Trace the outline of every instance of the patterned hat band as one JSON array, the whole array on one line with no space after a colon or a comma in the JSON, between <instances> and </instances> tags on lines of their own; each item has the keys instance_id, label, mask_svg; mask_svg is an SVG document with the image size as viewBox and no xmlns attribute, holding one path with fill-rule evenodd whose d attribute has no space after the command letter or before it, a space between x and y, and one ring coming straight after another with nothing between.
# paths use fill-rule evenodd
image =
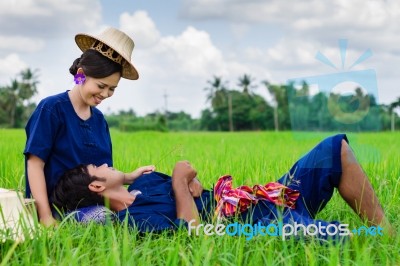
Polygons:
<instances>
[{"instance_id":1,"label":"patterned hat band","mask_svg":"<svg viewBox=\"0 0 400 266\"><path fill-rule=\"evenodd\" d=\"M97 40L91 45L90 49L95 50L99 52L104 56L119 64L122 64L122 56L115 51L115 50L103 43Z\"/></svg>"}]
</instances>

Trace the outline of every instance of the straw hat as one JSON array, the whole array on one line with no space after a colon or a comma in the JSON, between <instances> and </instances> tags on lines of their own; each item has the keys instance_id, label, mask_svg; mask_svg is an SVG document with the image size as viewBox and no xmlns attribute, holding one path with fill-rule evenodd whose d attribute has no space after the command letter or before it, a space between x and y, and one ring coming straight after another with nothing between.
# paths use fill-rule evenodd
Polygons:
<instances>
[{"instance_id":1,"label":"straw hat","mask_svg":"<svg viewBox=\"0 0 400 266\"><path fill-rule=\"evenodd\" d=\"M108 58L122 65L122 77L128 79L135 80L139 78L138 72L137 71L131 62L131 57L134 46L133 40L127 35L121 31L115 28L109 27L97 36L93 36L88 34L82 33L76 35L75 38L76 43L80 49L84 52L89 49L93 49L99 52Z\"/></svg>"}]
</instances>

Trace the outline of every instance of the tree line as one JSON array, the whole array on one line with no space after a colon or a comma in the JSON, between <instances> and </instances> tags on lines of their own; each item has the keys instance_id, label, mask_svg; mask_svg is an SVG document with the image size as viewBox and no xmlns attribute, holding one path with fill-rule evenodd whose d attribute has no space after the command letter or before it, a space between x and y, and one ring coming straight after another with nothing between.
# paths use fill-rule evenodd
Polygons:
<instances>
[{"instance_id":1,"label":"tree line","mask_svg":"<svg viewBox=\"0 0 400 266\"><path fill-rule=\"evenodd\" d=\"M400 107L400 97L390 105L378 104L374 95L366 93L360 87L354 88L354 94L343 94L332 92L319 92L312 95L309 85L304 81L298 89L293 83L283 84L272 84L267 81L262 81L257 85L250 75L245 74L238 79L237 88L229 88L221 77L215 76L210 80L206 89L208 93L207 100L211 103L209 108L203 110L200 121L201 128L207 130L220 130L224 131L245 130L277 130L324 131L370 131L393 130L400 127L399 118L395 110ZM272 98L269 102L264 98L253 91L259 86L268 91Z\"/></svg>"},{"instance_id":2,"label":"tree line","mask_svg":"<svg viewBox=\"0 0 400 266\"><path fill-rule=\"evenodd\" d=\"M133 109L120 111L106 115L109 126L125 131L153 130L160 131L233 131L270 130L281 131L289 130L308 131L383 131L400 129L400 120L395 108L400 108L400 97L389 105L378 104L374 95L365 93L361 88L354 88L354 93L345 95L332 92L320 92L312 94L309 85L303 82L299 88L293 84L272 84L267 81L257 82L251 75L245 74L237 79L236 85L230 86L227 81L218 76L213 76L205 86L207 107L201 111L200 118L195 119L185 112L162 112L158 111L141 116L137 115ZM36 70L27 69L22 71L7 86L0 86L0 127L7 127L14 128L23 127L36 106L32 99L37 93L38 76ZM255 92L261 88L271 94L271 99L267 100Z\"/></svg>"}]
</instances>

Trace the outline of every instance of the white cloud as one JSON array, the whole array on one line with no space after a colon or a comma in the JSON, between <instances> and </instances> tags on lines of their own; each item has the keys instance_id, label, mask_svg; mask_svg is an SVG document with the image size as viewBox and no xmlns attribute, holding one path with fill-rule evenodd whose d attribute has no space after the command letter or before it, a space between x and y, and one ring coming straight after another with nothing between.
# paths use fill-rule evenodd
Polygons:
<instances>
[{"instance_id":1,"label":"white cloud","mask_svg":"<svg viewBox=\"0 0 400 266\"><path fill-rule=\"evenodd\" d=\"M0 85L8 84L24 68L38 69L40 73L39 78L37 101L44 97L57 93L63 90L72 88L73 84L67 70L73 60L79 53L72 39L77 32L94 32L101 27L101 6L99 0L87 0L83 1L77 0L1 0L0 6Z\"/></svg>"},{"instance_id":2,"label":"white cloud","mask_svg":"<svg viewBox=\"0 0 400 266\"><path fill-rule=\"evenodd\" d=\"M143 38L145 43L152 43L145 49L138 47L133 54L132 60L139 71L140 79L134 82L122 81L114 98L102 104L101 109L105 111L111 110L116 111L114 103L118 102L118 109L127 109L132 108L142 115L156 110L163 111L165 107L165 95L167 95L168 111L179 111L183 110L197 117L205 106L205 93L204 88L208 85L206 81L212 79L213 75L221 76L225 80L231 81L232 88L236 87L237 79L245 73L249 73L254 77L269 78L269 72L258 64L244 63L237 55L229 55L220 50L214 43L208 32L189 26L177 35L162 36L159 32L152 19L144 11L138 11L130 15L125 13L120 16L120 28L136 39L136 43L141 43ZM126 25L141 25L140 29L130 28Z\"/></svg>"},{"instance_id":3,"label":"white cloud","mask_svg":"<svg viewBox=\"0 0 400 266\"><path fill-rule=\"evenodd\" d=\"M381 97L386 102L399 92L394 84L398 83L396 67L400 62L400 50L397 46L400 41L400 23L400 2L396 0L356 0L352 1L342 0L323 1L315 0L284 1L276 0L184 0L180 16L191 21L206 21L211 18L217 21L222 21L231 25L233 35L237 36L234 24L247 24L250 30L248 34L244 34L242 42L247 38L258 41L256 45L246 47L242 55L237 57L246 59L254 64L271 70L273 81L280 82L285 82L288 78L333 73L337 70L327 66L315 59L315 55L318 51L325 55L341 71L341 58L338 43L338 39L348 39L348 44L345 62L345 71L367 48L372 50L373 56L351 70L370 69L376 70ZM261 45L267 43L262 37L253 37L258 33L250 31L253 25L265 25L271 28L275 28L281 35L273 44Z\"/></svg>"},{"instance_id":4,"label":"white cloud","mask_svg":"<svg viewBox=\"0 0 400 266\"><path fill-rule=\"evenodd\" d=\"M225 12L226 8L225 6L230 1L218 0L182 0L183 7L180 13L182 17L188 17L196 19L200 19L219 18L225 16Z\"/></svg>"},{"instance_id":5,"label":"white cloud","mask_svg":"<svg viewBox=\"0 0 400 266\"><path fill-rule=\"evenodd\" d=\"M300 40L287 39L285 38L280 41L277 45L271 48L267 49L266 56L266 60L270 63L267 65L273 66L278 69L285 69L288 67L300 67L298 66L306 67L315 64L315 58L314 58L316 47L312 44L308 42Z\"/></svg>"},{"instance_id":6,"label":"white cloud","mask_svg":"<svg viewBox=\"0 0 400 266\"><path fill-rule=\"evenodd\" d=\"M61 0L57 1L49 0L2 0L0 3L0 30L3 35L21 35L27 37L29 36L39 38L58 37L76 33L76 31L91 31L97 27L101 19L101 8L99 0L87 0L83 1L77 0Z\"/></svg>"},{"instance_id":7,"label":"white cloud","mask_svg":"<svg viewBox=\"0 0 400 266\"><path fill-rule=\"evenodd\" d=\"M272 0L211 0L207 1L195 0L184 0L181 15L186 18L196 20L206 20L212 18L228 21L233 24L238 23L252 25L256 23L265 23L271 25L277 25L283 29L287 38L294 37L306 39L310 41L322 41L333 42L340 38L352 38L358 41L353 43L359 49L364 49L367 43L374 50L387 48L390 44L386 41L399 42L400 38L397 33L400 29L399 23L400 17L400 2L396 0L381 1L377 0L356 0L352 1L342 0L325 1L313 0L288 1Z\"/></svg>"},{"instance_id":8,"label":"white cloud","mask_svg":"<svg viewBox=\"0 0 400 266\"><path fill-rule=\"evenodd\" d=\"M156 110L163 111L165 107L165 100L164 95L167 94L168 110L173 111L179 111L183 110L195 116L200 115L200 110L204 108L205 98L203 94L207 79L211 78L212 74L226 72L223 57L220 51L214 46L208 33L196 29L192 27L189 27L180 34L176 36L161 36L156 43L146 49L137 49L133 55L133 61L138 69L140 75L140 79L135 84L131 83L130 87L136 87L131 89L122 89L122 85L128 82L121 83L121 94L116 93L114 97L113 102L117 101L120 108L125 109L132 108L142 114L153 112ZM111 101L102 107L102 110L110 109L115 111Z\"/></svg>"},{"instance_id":9,"label":"white cloud","mask_svg":"<svg viewBox=\"0 0 400 266\"><path fill-rule=\"evenodd\" d=\"M210 73L220 72L224 72L223 57L221 53L213 44L208 33L204 31L200 31L190 26L178 36L169 36L162 38L159 45L156 47L155 52L160 55L163 55L168 65L174 66L174 72L182 73L190 76L205 77L209 76Z\"/></svg>"},{"instance_id":10,"label":"white cloud","mask_svg":"<svg viewBox=\"0 0 400 266\"><path fill-rule=\"evenodd\" d=\"M23 69L27 68L27 64L23 61L20 58L18 54L12 53L3 58L0 58L0 84L8 83L10 80L12 78Z\"/></svg>"},{"instance_id":11,"label":"white cloud","mask_svg":"<svg viewBox=\"0 0 400 266\"><path fill-rule=\"evenodd\" d=\"M17 52L35 52L43 48L45 44L44 40L43 39L35 38L29 38L21 36L1 36L0 34L0 50L4 51L5 50Z\"/></svg>"},{"instance_id":12,"label":"white cloud","mask_svg":"<svg viewBox=\"0 0 400 266\"><path fill-rule=\"evenodd\" d=\"M20 1L12 0L4 0L0 2L0 15L5 16L45 16L50 14L48 9L43 6L39 1L29 0L18 0Z\"/></svg>"},{"instance_id":13,"label":"white cloud","mask_svg":"<svg viewBox=\"0 0 400 266\"><path fill-rule=\"evenodd\" d=\"M284 24L294 24L300 20L311 20L309 26L314 26L323 25L328 21L333 25L340 22L341 24L351 22L364 27L374 26L379 27L394 16L398 16L400 3L395 0L380 1L378 0L356 0L352 1L342 0L336 0L325 2L317 0L284 1L276 0L210 0L206 1L202 0L183 0L181 15L187 18L200 19L208 19L211 17L232 21L247 22L280 22Z\"/></svg>"},{"instance_id":14,"label":"white cloud","mask_svg":"<svg viewBox=\"0 0 400 266\"><path fill-rule=\"evenodd\" d=\"M153 21L149 16L146 11L137 11L131 15L127 12L123 13L120 17L120 29L132 37L135 42L136 47L140 49L150 47L156 44L160 39L160 34L156 27L155 23Z\"/></svg>"}]
</instances>

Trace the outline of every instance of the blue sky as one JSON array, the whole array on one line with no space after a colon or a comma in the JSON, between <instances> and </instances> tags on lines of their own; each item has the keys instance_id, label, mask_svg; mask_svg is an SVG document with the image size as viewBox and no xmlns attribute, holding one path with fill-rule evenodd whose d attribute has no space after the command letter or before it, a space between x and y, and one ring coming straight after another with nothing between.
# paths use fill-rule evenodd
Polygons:
<instances>
[{"instance_id":1,"label":"blue sky","mask_svg":"<svg viewBox=\"0 0 400 266\"><path fill-rule=\"evenodd\" d=\"M399 35L400 3L394 0L383 1L361 0L348 1L342 0L323 1L315 0L284 1L274 0L175 0L171 1L81 0L3 0L0 4L0 85L6 84L24 67L39 69L39 94L35 100L73 88L73 78L67 71L73 60L81 54L74 42L74 35L79 32L96 34L109 25L123 30L134 39L136 45L132 59L141 76L138 81L121 81L114 96L98 106L105 113L131 108L140 115L165 109L164 93L168 95L166 108L171 111L185 111L198 118L202 110L207 106L204 89L213 75L221 76L233 90L237 87L237 78L246 73L252 76L257 87L255 92L269 98L266 88L260 83L265 80L282 84L293 78L315 76L324 76L338 73L371 69L376 75L379 103L388 103L400 96L398 68L400 61ZM320 52L337 65L342 64L338 43L340 39L348 39L345 69L334 69L315 59L316 52ZM368 49L372 49L372 56L352 69L347 68ZM352 87L341 86L343 93L351 93ZM318 91L318 85L312 89ZM354 85L350 79L349 84Z\"/></svg>"}]
</instances>

